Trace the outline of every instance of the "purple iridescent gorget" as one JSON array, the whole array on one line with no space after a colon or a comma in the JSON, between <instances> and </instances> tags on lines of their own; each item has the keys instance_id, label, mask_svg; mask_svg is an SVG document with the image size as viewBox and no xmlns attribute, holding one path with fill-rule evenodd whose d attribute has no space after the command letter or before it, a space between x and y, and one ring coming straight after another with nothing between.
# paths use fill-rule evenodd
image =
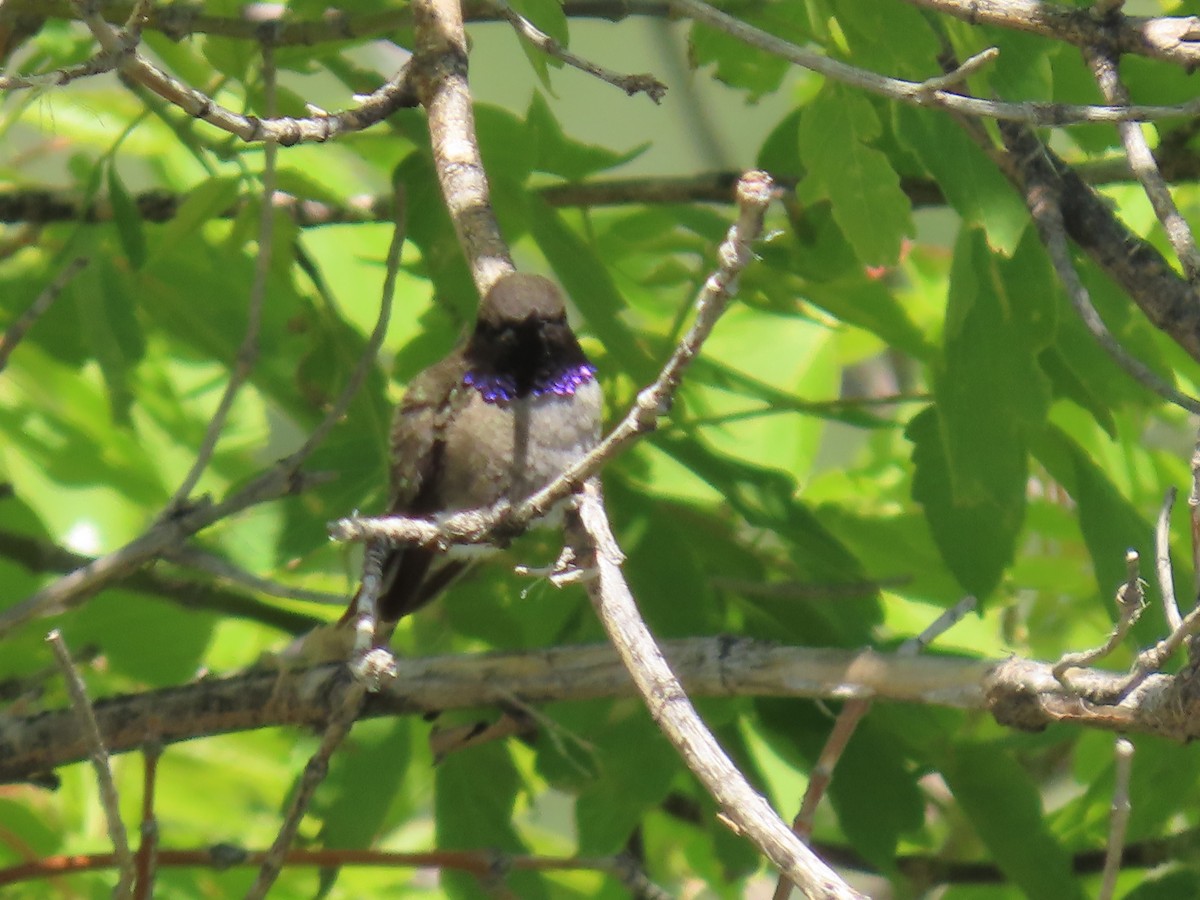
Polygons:
<instances>
[{"instance_id":1,"label":"purple iridescent gorget","mask_svg":"<svg viewBox=\"0 0 1200 900\"><path fill-rule=\"evenodd\" d=\"M594 380L596 372L595 367L589 363L583 363L551 373L535 378L526 395L537 397L551 394L563 397L573 397L578 389ZM502 374L486 374L470 369L464 376L463 383L476 389L485 402L504 404L523 396L516 379L511 376Z\"/></svg>"}]
</instances>

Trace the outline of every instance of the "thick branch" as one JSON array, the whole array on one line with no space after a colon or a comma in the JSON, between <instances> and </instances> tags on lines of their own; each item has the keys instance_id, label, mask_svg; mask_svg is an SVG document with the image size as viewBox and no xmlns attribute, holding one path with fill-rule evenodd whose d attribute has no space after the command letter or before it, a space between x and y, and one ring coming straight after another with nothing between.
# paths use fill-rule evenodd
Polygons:
<instances>
[{"instance_id":1,"label":"thick branch","mask_svg":"<svg viewBox=\"0 0 1200 900\"><path fill-rule=\"evenodd\" d=\"M467 44L458 0L417 0L413 4L416 52L412 63L418 96L427 114L435 165L444 200L480 296L484 296L499 278L516 269L500 232L491 205L487 179L476 140L472 102L467 80Z\"/></svg>"},{"instance_id":2,"label":"thick branch","mask_svg":"<svg viewBox=\"0 0 1200 900\"><path fill-rule=\"evenodd\" d=\"M1181 741L1200 738L1200 686L1180 676L1152 675L1132 696L1113 702L1127 674L1092 670L1075 674L1070 693L1052 675L1050 664L1022 659L976 660L927 656L904 658L867 651L790 647L745 638L711 637L663 642L663 651L691 697L776 696L840 700L859 698L989 710L1004 725L1037 731L1054 722L1128 733L1151 733ZM111 754L138 750L148 738L157 737L165 744L211 735L286 725L322 728L328 720L332 694L344 683L342 663L299 670L256 669L230 677L95 701L95 712L103 740ZM612 648L606 645L561 646L534 652L397 660L398 678L366 702L363 717L423 713L448 709L510 705L515 698L528 705L634 695L632 683ZM20 781L87 757L88 748L70 709L0 717L0 783Z\"/></svg>"},{"instance_id":3,"label":"thick branch","mask_svg":"<svg viewBox=\"0 0 1200 900\"><path fill-rule=\"evenodd\" d=\"M1102 20L1093 15L1088 7L1028 0L905 0L910 4L950 15L974 25L981 24L1028 32L1083 47L1112 42L1119 53L1144 55L1191 69L1200 64L1200 22L1194 17L1147 17L1118 15Z\"/></svg>"}]
</instances>

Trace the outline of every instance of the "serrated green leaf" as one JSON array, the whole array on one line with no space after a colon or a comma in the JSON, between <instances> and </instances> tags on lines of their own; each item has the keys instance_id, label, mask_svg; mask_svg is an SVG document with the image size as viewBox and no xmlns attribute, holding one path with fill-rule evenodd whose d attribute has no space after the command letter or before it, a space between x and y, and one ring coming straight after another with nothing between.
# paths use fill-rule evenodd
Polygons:
<instances>
[{"instance_id":1,"label":"serrated green leaf","mask_svg":"<svg viewBox=\"0 0 1200 900\"><path fill-rule=\"evenodd\" d=\"M850 46L854 60L870 69L898 77L922 80L938 73L932 70L941 50L937 37L928 20L918 9L903 5L860 3L855 0L836 0L835 7L837 19Z\"/></svg>"},{"instance_id":2,"label":"serrated green leaf","mask_svg":"<svg viewBox=\"0 0 1200 900\"><path fill-rule=\"evenodd\" d=\"M1036 357L1050 342L1054 324L1054 306L1035 289L1051 277L1039 245L1031 237L1010 263L991 255L978 230L963 229L956 247L945 326L943 363L936 375L935 391L955 496L963 501L988 498L1010 508L1015 493L1023 496L1027 434L1040 429L1049 405L1049 388Z\"/></svg>"},{"instance_id":3,"label":"serrated green leaf","mask_svg":"<svg viewBox=\"0 0 1200 900\"><path fill-rule=\"evenodd\" d=\"M910 202L901 188L899 176L886 155L869 144L881 135L881 124L871 104L860 94L835 85L827 85L813 102L805 108L800 121L799 145L802 163L808 168L804 184L827 195L831 201L834 218L861 261L868 265L890 265L898 261L902 239L913 233Z\"/></svg>"}]
</instances>

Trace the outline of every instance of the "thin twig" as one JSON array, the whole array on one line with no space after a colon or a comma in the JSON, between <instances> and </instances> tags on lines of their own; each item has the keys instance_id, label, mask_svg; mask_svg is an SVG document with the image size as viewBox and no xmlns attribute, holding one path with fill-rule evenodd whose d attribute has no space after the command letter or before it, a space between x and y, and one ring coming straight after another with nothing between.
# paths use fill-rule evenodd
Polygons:
<instances>
[{"instance_id":1,"label":"thin twig","mask_svg":"<svg viewBox=\"0 0 1200 900\"><path fill-rule=\"evenodd\" d=\"M152 595L188 609L201 609L259 622L272 628L295 634L307 631L321 623L320 619L304 613L263 603L253 593L245 593L177 576L161 568L154 568L128 574L122 578L122 586L131 591ZM47 573L64 574L95 563L95 558L76 553L53 543L0 529L0 558L14 562L37 574ZM257 593L270 593L260 586L252 589ZM170 547L165 553L175 557L177 550ZM188 552L185 548L182 555L186 557Z\"/></svg>"},{"instance_id":2,"label":"thin twig","mask_svg":"<svg viewBox=\"0 0 1200 900\"><path fill-rule=\"evenodd\" d=\"M339 868L349 866L380 868L417 868L461 871L482 876L499 868L508 871L537 871L546 872L593 871L610 874L624 883L639 867L626 855L590 857L553 857L506 853L495 849L475 850L437 850L425 852L399 852L368 849L306 848L288 851L284 860L286 867ZM116 861L112 853L49 856L0 869L0 886L47 878L56 874L73 874L114 868ZM222 871L232 867L260 866L269 851L251 850L226 843L199 849L164 849L160 851L160 864L165 867L208 868ZM668 895L649 893L648 897L662 898Z\"/></svg>"},{"instance_id":3,"label":"thin twig","mask_svg":"<svg viewBox=\"0 0 1200 900\"><path fill-rule=\"evenodd\" d=\"M1067 669L1084 668L1112 653L1137 621L1145 607L1144 584L1140 577L1140 559L1138 553L1132 549L1126 552L1127 579L1117 590L1115 600L1118 612L1118 621L1101 647L1083 651L1064 653L1052 668L1052 674L1065 688L1070 689L1071 685L1066 676Z\"/></svg>"},{"instance_id":4,"label":"thin twig","mask_svg":"<svg viewBox=\"0 0 1200 900\"><path fill-rule=\"evenodd\" d=\"M457 513L433 521L401 517L353 517L330 523L330 535L341 541L389 540L393 543L444 546L453 543L479 543L489 540L498 528L517 531L558 504L637 438L654 430L661 418L668 413L682 377L730 301L740 269L753 257L752 244L762 229L761 215L746 198L752 196L765 205L774 194L774 185L766 172L747 172L738 186L739 218L719 250L721 268L707 279L696 299L694 321L653 383L641 391L625 417L599 444L548 485L513 506L503 502L488 508Z\"/></svg>"},{"instance_id":5,"label":"thin twig","mask_svg":"<svg viewBox=\"0 0 1200 900\"><path fill-rule=\"evenodd\" d=\"M809 779L800 808L792 824L792 829L806 844L810 843L816 811L832 779L834 771L860 721L869 711L873 702L870 698L848 700L840 713L809 775ZM895 652L898 657L914 657L976 607L977 601L974 596L967 596L945 611L918 635L905 641ZM794 886L785 876L780 876L772 900L787 900Z\"/></svg>"},{"instance_id":6,"label":"thin twig","mask_svg":"<svg viewBox=\"0 0 1200 900\"><path fill-rule=\"evenodd\" d=\"M622 75L595 64L567 50L561 43L539 29L533 23L516 11L504 0L490 0L500 16L509 22L523 38L546 54L621 89L631 96L644 91L656 104L660 104L667 91L667 87L650 74Z\"/></svg>"},{"instance_id":7,"label":"thin twig","mask_svg":"<svg viewBox=\"0 0 1200 900\"><path fill-rule=\"evenodd\" d=\"M735 832L747 835L786 875L813 897L829 898L858 896L836 873L822 862L783 823L762 796L754 792L702 722L641 617L621 571L622 554L610 529L597 482L593 479L583 485L572 541L595 569L597 577L585 580L586 589L612 643L629 671L653 719L717 802L723 818ZM764 172L748 172L738 184L739 218L718 249L718 268L707 280L698 305L697 320L707 322L693 342L680 342L688 351L674 355L658 381L640 395L638 405L656 413L665 410L689 365L736 288L739 274L752 257L751 245L761 232L766 209L774 194L774 184Z\"/></svg>"},{"instance_id":8,"label":"thin twig","mask_svg":"<svg viewBox=\"0 0 1200 900\"><path fill-rule=\"evenodd\" d=\"M1167 491L1156 523L1155 536L1155 550L1156 572L1166 620L1170 632L1181 628L1182 619L1176 598L1172 564L1170 556L1170 517L1177 494L1176 488L1172 485Z\"/></svg>"},{"instance_id":9,"label":"thin twig","mask_svg":"<svg viewBox=\"0 0 1200 900\"><path fill-rule=\"evenodd\" d=\"M85 62L72 66L64 67L48 72L23 76L15 75L0 75L0 92L16 90L48 90L65 85L76 80L95 76L117 69L122 56L102 52Z\"/></svg>"},{"instance_id":10,"label":"thin twig","mask_svg":"<svg viewBox=\"0 0 1200 900\"><path fill-rule=\"evenodd\" d=\"M1176 206L1140 125L1135 122L1119 122L1116 127L1123 143L1130 167L1140 183L1167 235L1188 279L1194 281L1200 274L1200 253L1189 225ZM1121 80L1115 56L1087 47L1085 57L1106 101L1114 105L1129 105L1131 99L1128 90Z\"/></svg>"},{"instance_id":11,"label":"thin twig","mask_svg":"<svg viewBox=\"0 0 1200 900\"><path fill-rule=\"evenodd\" d=\"M6 367L10 355L17 345L35 323L50 307L69 283L88 263L87 258L79 257L69 262L21 315L11 323L0 338L0 372Z\"/></svg>"},{"instance_id":12,"label":"thin twig","mask_svg":"<svg viewBox=\"0 0 1200 900\"><path fill-rule=\"evenodd\" d=\"M82 678L72 662L70 653L59 631L55 628L46 638L62 671L79 728L85 739L96 776L103 810L109 835L118 864L119 879L112 896L124 900L130 899L135 881L136 870L126 831L120 815L119 799L110 764L109 755L104 743Z\"/></svg>"},{"instance_id":13,"label":"thin twig","mask_svg":"<svg viewBox=\"0 0 1200 900\"><path fill-rule=\"evenodd\" d=\"M144 767L140 844L136 856L136 868L137 876L133 900L148 900L154 896L153 886L157 868L159 844L159 832L155 809L158 763L162 753L162 743L155 739L150 739L145 744L142 751Z\"/></svg>"},{"instance_id":14,"label":"thin twig","mask_svg":"<svg viewBox=\"0 0 1200 900\"><path fill-rule=\"evenodd\" d=\"M1158 672L1189 636L1200 631L1200 605L1196 605L1182 620L1179 627L1170 633L1166 638L1140 653L1133 664L1130 674L1123 683L1118 697L1123 699L1131 694L1153 673Z\"/></svg>"},{"instance_id":15,"label":"thin twig","mask_svg":"<svg viewBox=\"0 0 1200 900\"><path fill-rule=\"evenodd\" d=\"M1170 117L1191 117L1200 113L1200 100L1172 106L1079 105L1030 101L1014 102L987 100L939 88L948 79L952 82L962 80L962 71L936 76L927 81L915 82L882 75L807 50L737 19L699 0L669 0L672 11L702 23L751 46L842 83L900 102L918 106L933 106L969 116L1030 124L1060 126L1085 122L1146 121Z\"/></svg>"},{"instance_id":16,"label":"thin twig","mask_svg":"<svg viewBox=\"0 0 1200 900\"><path fill-rule=\"evenodd\" d=\"M1043 151L1042 145L1029 135L1010 123L1001 123L1000 130L1011 150L1017 157L1023 182L1023 196L1052 264L1074 308L1097 342L1122 369L1139 383L1162 398L1191 412L1200 413L1200 401L1179 391L1165 381L1119 343L1109 330L1092 303L1090 296L1074 266L1066 236L1061 205L1061 183L1052 175L1047 174L1037 158Z\"/></svg>"},{"instance_id":17,"label":"thin twig","mask_svg":"<svg viewBox=\"0 0 1200 900\"><path fill-rule=\"evenodd\" d=\"M370 95L358 99L358 105L350 109L303 118L279 117L266 119L234 113L200 92L178 81L148 61L135 50L128 47L124 38L82 0L71 0L80 17L106 52L118 59L118 68L128 77L162 97L192 117L201 119L248 142L273 141L283 146L309 141L322 142L344 133L361 130L382 120L398 109L413 106L415 99L409 84L407 66L403 67L391 80Z\"/></svg>"},{"instance_id":18,"label":"thin twig","mask_svg":"<svg viewBox=\"0 0 1200 900\"><path fill-rule=\"evenodd\" d=\"M1119 874L1131 808L1129 789L1134 751L1134 744L1124 737L1118 737L1115 743L1114 787L1108 840L1101 886L1097 896L1099 900L1110 900L1115 895L1116 881Z\"/></svg>"},{"instance_id":19,"label":"thin twig","mask_svg":"<svg viewBox=\"0 0 1200 900\"><path fill-rule=\"evenodd\" d=\"M126 37L126 41L134 45L140 42L142 31L148 20L154 4L154 0L135 0L122 30Z\"/></svg>"},{"instance_id":20,"label":"thin twig","mask_svg":"<svg viewBox=\"0 0 1200 900\"><path fill-rule=\"evenodd\" d=\"M247 299L247 324L244 336L235 358L233 369L216 409L209 422L192 466L166 505L164 515L170 515L187 501L207 466L237 396L248 379L259 356L259 339L273 252L274 210L272 202L276 177L277 143L268 138L263 145L262 195L257 239L258 249L252 280ZM266 111L271 115L275 108L275 70L271 46L264 44L262 48L262 77Z\"/></svg>"},{"instance_id":21,"label":"thin twig","mask_svg":"<svg viewBox=\"0 0 1200 900\"><path fill-rule=\"evenodd\" d=\"M261 900L267 893L279 874L286 860L286 854L294 840L302 819L317 788L326 776L330 757L351 729L361 710L367 687L357 681L351 681L334 702L334 709L317 750L306 765L302 778L294 793L278 835L262 862L258 877L246 894L246 900Z\"/></svg>"},{"instance_id":22,"label":"thin twig","mask_svg":"<svg viewBox=\"0 0 1200 900\"><path fill-rule=\"evenodd\" d=\"M1190 463L1192 479L1192 484L1188 499L1193 571L1194 575L1193 596L1197 604L1200 605L1200 429L1198 429L1196 441Z\"/></svg>"},{"instance_id":23,"label":"thin twig","mask_svg":"<svg viewBox=\"0 0 1200 900\"><path fill-rule=\"evenodd\" d=\"M220 581L240 586L256 593L274 597L331 605L346 605L346 593L313 590L290 586L270 579L257 576L219 556L190 546L168 549L163 554L163 558L176 565L204 572L212 575Z\"/></svg>"}]
</instances>

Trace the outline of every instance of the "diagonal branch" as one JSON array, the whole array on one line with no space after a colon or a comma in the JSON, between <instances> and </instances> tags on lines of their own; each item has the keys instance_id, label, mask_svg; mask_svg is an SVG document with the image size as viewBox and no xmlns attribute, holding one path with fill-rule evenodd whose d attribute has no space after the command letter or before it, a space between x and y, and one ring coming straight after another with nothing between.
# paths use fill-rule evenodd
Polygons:
<instances>
[{"instance_id":1,"label":"diagonal branch","mask_svg":"<svg viewBox=\"0 0 1200 900\"><path fill-rule=\"evenodd\" d=\"M1023 196L1051 262L1070 300L1084 324L1111 358L1135 380L1164 399L1187 410L1200 413L1200 401L1177 390L1122 346L1110 332L1092 303L1088 292L1075 268L1067 240L1066 212L1068 204L1075 206L1094 196L1085 185L1068 183L1065 172L1055 167L1050 152L1027 128L1011 123L1000 123L1000 130L1015 165ZM1124 237L1129 253L1120 263L1123 267L1134 263L1135 253L1149 261L1153 253L1144 243L1130 234L1106 211L1111 226L1104 249L1109 254L1117 252L1110 242L1117 237ZM1189 332L1167 329L1176 340L1188 339L1186 346L1196 357L1200 350L1200 309L1187 310ZM1076 231L1102 228L1103 222L1076 222ZM1146 296L1146 285L1140 285L1130 291L1135 300ZM1190 303L1196 307L1194 293Z\"/></svg>"},{"instance_id":2,"label":"diagonal branch","mask_svg":"<svg viewBox=\"0 0 1200 900\"><path fill-rule=\"evenodd\" d=\"M45 638L51 646L56 660L64 675L73 711L86 742L99 787L101 805L119 869L120 877L113 891L114 898L125 900L131 897L136 875L135 865L126 830L120 814L119 799L110 763L109 753L105 745L83 680L74 664L60 632L56 628Z\"/></svg>"},{"instance_id":3,"label":"diagonal branch","mask_svg":"<svg viewBox=\"0 0 1200 900\"><path fill-rule=\"evenodd\" d=\"M1130 167L1142 186L1189 280L1194 282L1200 275L1200 254L1190 227L1176 206L1140 125L1134 122L1121 122L1116 125L1125 149ZM1085 56L1106 101L1114 105L1130 105L1130 94L1120 78L1116 57L1088 46L1085 50Z\"/></svg>"},{"instance_id":4,"label":"diagonal branch","mask_svg":"<svg viewBox=\"0 0 1200 900\"><path fill-rule=\"evenodd\" d=\"M582 494L573 543L589 554L597 576L585 583L588 594L652 718L716 802L724 820L734 832L748 836L781 871L810 897L831 900L860 897L786 826L764 798L753 789L701 721L677 677L643 622L620 568L622 558L610 531L597 484L590 482Z\"/></svg>"},{"instance_id":5,"label":"diagonal branch","mask_svg":"<svg viewBox=\"0 0 1200 900\"><path fill-rule=\"evenodd\" d=\"M0 337L0 372L4 369L12 352L36 322L50 307L69 283L88 263L88 259L80 257L69 262L39 294L28 308L14 320Z\"/></svg>"}]
</instances>

